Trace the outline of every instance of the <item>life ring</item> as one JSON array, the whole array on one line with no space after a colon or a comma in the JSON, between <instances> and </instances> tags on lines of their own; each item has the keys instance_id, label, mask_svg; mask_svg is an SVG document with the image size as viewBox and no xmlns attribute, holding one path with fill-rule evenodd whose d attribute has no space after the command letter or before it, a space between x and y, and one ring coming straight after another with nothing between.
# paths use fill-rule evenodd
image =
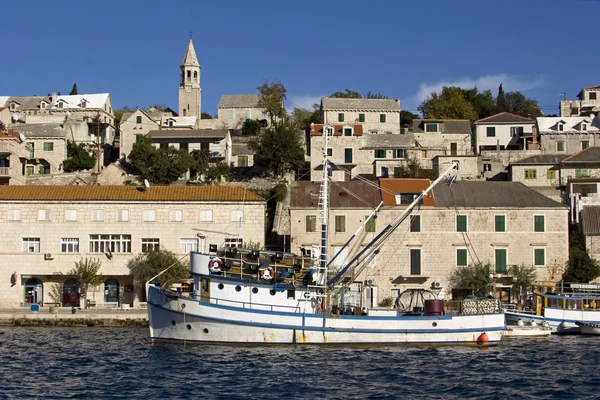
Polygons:
<instances>
[{"instance_id":1,"label":"life ring","mask_svg":"<svg viewBox=\"0 0 600 400\"><path fill-rule=\"evenodd\" d=\"M309 292L305 292L304 294L304 298L307 299L311 298L310 297L310 293Z\"/></svg>"},{"instance_id":2,"label":"life ring","mask_svg":"<svg viewBox=\"0 0 600 400\"><path fill-rule=\"evenodd\" d=\"M274 269L271 267L263 267L265 268L260 268L258 272L259 272L259 278L263 280L270 281L274 278Z\"/></svg>"},{"instance_id":3,"label":"life ring","mask_svg":"<svg viewBox=\"0 0 600 400\"><path fill-rule=\"evenodd\" d=\"M222 272L223 268L223 262L220 258L216 257L213 257L209 262L209 270L211 273L216 274Z\"/></svg>"}]
</instances>

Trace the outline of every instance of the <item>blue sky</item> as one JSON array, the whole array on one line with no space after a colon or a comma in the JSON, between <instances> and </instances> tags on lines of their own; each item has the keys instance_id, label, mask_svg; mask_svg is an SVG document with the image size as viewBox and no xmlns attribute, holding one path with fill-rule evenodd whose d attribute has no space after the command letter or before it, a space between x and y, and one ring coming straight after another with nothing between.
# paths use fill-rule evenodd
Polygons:
<instances>
[{"instance_id":1,"label":"blue sky","mask_svg":"<svg viewBox=\"0 0 600 400\"><path fill-rule=\"evenodd\" d=\"M55 91L67 95L75 81L81 93L110 92L114 107L165 104L177 111L179 70L191 29L197 55L201 64L202 110L214 115L221 94L257 93L256 87L267 79L279 79L288 89L287 107L308 107L322 97L347 88L363 93L370 91L401 99L401 108L416 112L416 107L429 93L445 84L491 89L495 96L499 83L504 82L505 91L518 90L537 101L546 114L556 113L563 92L573 99L582 87L600 84L599 68L600 53L595 50L600 2L556 0L450 1L351 1L249 1L235 0L214 2L186 1L105 1L100 3L65 0L60 2L32 1L26 3L14 1L3 4L2 30L5 34L5 51L8 55L0 67L2 79L0 95L43 95Z\"/></svg>"}]
</instances>

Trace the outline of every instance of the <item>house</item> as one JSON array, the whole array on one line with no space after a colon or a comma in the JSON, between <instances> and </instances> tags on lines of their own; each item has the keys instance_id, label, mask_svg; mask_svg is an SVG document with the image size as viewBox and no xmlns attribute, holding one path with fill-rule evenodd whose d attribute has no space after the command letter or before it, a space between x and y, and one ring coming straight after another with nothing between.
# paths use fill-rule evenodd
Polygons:
<instances>
[{"instance_id":1,"label":"house","mask_svg":"<svg viewBox=\"0 0 600 400\"><path fill-rule=\"evenodd\" d=\"M506 112L503 112L492 116L475 121L474 126L474 146L478 155L483 151L488 150L520 150L533 149L533 144L538 142L534 137L533 132L536 121L532 119Z\"/></svg>"},{"instance_id":2,"label":"house","mask_svg":"<svg viewBox=\"0 0 600 400\"><path fill-rule=\"evenodd\" d=\"M411 129L416 141L416 152L415 157L420 163L422 167L428 169L432 168L432 161L437 156L461 156L472 155L471 136L471 129L469 120L445 120L423 119L414 119Z\"/></svg>"},{"instance_id":3,"label":"house","mask_svg":"<svg viewBox=\"0 0 600 400\"><path fill-rule=\"evenodd\" d=\"M54 123L47 123L45 124L13 124L10 129L15 131L20 138L21 134L25 140L24 145L27 150L24 155L22 152L18 160L14 160L13 165L23 169L25 176L61 173L63 170L63 163L67 157L66 147L67 143L67 134L60 124Z\"/></svg>"},{"instance_id":4,"label":"house","mask_svg":"<svg viewBox=\"0 0 600 400\"><path fill-rule=\"evenodd\" d=\"M0 130L0 185L22 185L26 184L24 162L30 157L31 153L29 148L26 144L20 137L18 133L11 129L5 132Z\"/></svg>"},{"instance_id":5,"label":"house","mask_svg":"<svg viewBox=\"0 0 600 400\"><path fill-rule=\"evenodd\" d=\"M260 99L260 94L239 94L235 95L222 95L218 104L218 116L219 126L225 128L238 130L242 128L244 121L248 119L262 121L265 126L270 123L269 118L265 109L258 106Z\"/></svg>"},{"instance_id":6,"label":"house","mask_svg":"<svg viewBox=\"0 0 600 400\"><path fill-rule=\"evenodd\" d=\"M582 88L579 93L576 100L564 100L560 102L560 117L566 117L589 116L592 114L597 114L600 109L600 85Z\"/></svg>"},{"instance_id":7,"label":"house","mask_svg":"<svg viewBox=\"0 0 600 400\"><path fill-rule=\"evenodd\" d=\"M568 156L565 154L545 154L527 157L523 159L509 163L509 180L515 182L520 182L549 197L558 202L563 201L561 189L564 184L561 183L561 162Z\"/></svg>"},{"instance_id":8,"label":"house","mask_svg":"<svg viewBox=\"0 0 600 400\"><path fill-rule=\"evenodd\" d=\"M321 121L327 125L347 125L352 126L356 124L362 124L365 134L400 134L400 99L368 99L346 98L337 98L325 97L321 99L320 110Z\"/></svg>"},{"instance_id":9,"label":"house","mask_svg":"<svg viewBox=\"0 0 600 400\"><path fill-rule=\"evenodd\" d=\"M586 247L590 256L600 263L600 205L588 205L583 208L581 214L581 231L584 235Z\"/></svg>"},{"instance_id":10,"label":"house","mask_svg":"<svg viewBox=\"0 0 600 400\"><path fill-rule=\"evenodd\" d=\"M568 208L517 182L463 181L449 185L438 184L416 209L391 234L386 243L354 281L377 288L375 303L387 297L397 297L399 293L407 289L429 289L442 296L455 297L465 295L463 288L450 288L448 281L453 269L479 262L492 264L498 296L505 300L514 295L511 291L513 282L509 266L523 264L536 266L537 280L545 280L556 265L565 265L568 260ZM376 196L366 185L363 189L347 186L356 182L339 183L330 190L347 199L347 207L331 205L329 227L335 231L329 242L328 259L335 253L333 246L342 246L363 222L380 198L383 206L369 235L377 234L401 214L410 202L430 185L428 180L380 179L380 196ZM320 232L304 221L308 215L318 216L318 187L308 189L297 181L292 189L290 206L292 251L320 244ZM359 240L364 246L368 241L368 237Z\"/></svg>"},{"instance_id":11,"label":"house","mask_svg":"<svg viewBox=\"0 0 600 400\"><path fill-rule=\"evenodd\" d=\"M561 182L565 187L565 201L571 208L571 219L572 223L580 223L580 215L585 206L600 204L599 188L600 186L600 147L593 146L565 158L561 162Z\"/></svg>"},{"instance_id":12,"label":"house","mask_svg":"<svg viewBox=\"0 0 600 400\"><path fill-rule=\"evenodd\" d=\"M0 245L0 256L3 261L0 267L0 307L17 307L42 302L46 303L55 302L51 297L51 291L62 284L65 297L61 305L79 306L79 298L68 299L69 295L77 293L77 284L66 274L81 259L98 259L102 264L100 272L106 280L88 296L98 305L115 306L122 304L136 305L144 296L143 282L135 282L128 266L129 261L139 254L160 247L183 256L195 250L208 251L210 245L225 246L240 246L244 242L265 243L265 199L239 187L197 186L154 186L144 189L133 186L1 186L0 191L0 217L5 228Z\"/></svg>"},{"instance_id":13,"label":"house","mask_svg":"<svg viewBox=\"0 0 600 400\"><path fill-rule=\"evenodd\" d=\"M130 154L134 143L135 143L150 132L150 131L160 129L161 114L160 112L152 114L139 108L138 108L132 112L128 112L123 114L120 124L120 158L124 159Z\"/></svg>"},{"instance_id":14,"label":"house","mask_svg":"<svg viewBox=\"0 0 600 400\"><path fill-rule=\"evenodd\" d=\"M598 116L587 116L585 117L538 117L537 122L542 152L550 154L573 154L579 151L583 150L600 142L600 121Z\"/></svg>"}]
</instances>

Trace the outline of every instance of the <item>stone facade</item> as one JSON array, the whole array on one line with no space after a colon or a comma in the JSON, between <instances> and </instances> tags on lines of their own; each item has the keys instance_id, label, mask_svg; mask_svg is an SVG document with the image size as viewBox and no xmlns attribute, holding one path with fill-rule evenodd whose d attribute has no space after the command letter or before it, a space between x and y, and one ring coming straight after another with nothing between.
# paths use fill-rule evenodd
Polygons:
<instances>
[{"instance_id":1,"label":"stone facade","mask_svg":"<svg viewBox=\"0 0 600 400\"><path fill-rule=\"evenodd\" d=\"M536 123L533 119L527 118L504 112L479 120L474 123L474 143L475 149L478 155L485 150L522 150L527 149L527 140L533 140L533 130Z\"/></svg>"},{"instance_id":2,"label":"stone facade","mask_svg":"<svg viewBox=\"0 0 600 400\"><path fill-rule=\"evenodd\" d=\"M400 133L400 99L391 100L385 99L356 99L334 98L322 98L320 107L321 121L325 124L331 125L344 123L352 125L359 124L363 125L365 133L378 134L383 134L387 133L396 134Z\"/></svg>"},{"instance_id":3,"label":"stone facade","mask_svg":"<svg viewBox=\"0 0 600 400\"><path fill-rule=\"evenodd\" d=\"M154 119L144 111L138 108L132 114L127 116L127 118L122 120L120 124L120 158L125 158L130 154L134 143L140 135L145 135L152 130L159 129L159 122Z\"/></svg>"},{"instance_id":4,"label":"stone facade","mask_svg":"<svg viewBox=\"0 0 600 400\"><path fill-rule=\"evenodd\" d=\"M548 154L573 154L591 146L595 146L600 145L600 120L598 116L593 117L541 117L537 118L542 152Z\"/></svg>"},{"instance_id":5,"label":"stone facade","mask_svg":"<svg viewBox=\"0 0 600 400\"><path fill-rule=\"evenodd\" d=\"M196 55L192 39L190 38L180 69L179 102L179 115L183 117L194 116L199 119L201 114L201 91L200 76L201 68Z\"/></svg>"},{"instance_id":6,"label":"stone facade","mask_svg":"<svg viewBox=\"0 0 600 400\"><path fill-rule=\"evenodd\" d=\"M172 200L154 201L95 200L83 201L39 200L0 200L0 219L4 221L5 231L0 242L0 252L3 262L0 271L0 307L16 307L24 303L24 286L29 279L37 278L43 286L43 293L37 301L51 302L49 295L53 283L63 283L68 277L64 276L81 258L96 258L102 262L101 274L107 278L116 278L122 288L134 283L126 263L143 251L145 239L153 245L158 242L161 247L183 256L192 249L207 250L209 244L223 245L228 238L241 238L245 242L264 243L265 202L261 201L191 201L173 198ZM100 239L100 242L117 241L123 246L124 241L130 240L130 250L118 251L118 245L112 249L112 254L92 248L93 235L113 235L111 239ZM122 302L135 306L141 291L141 287L136 287L134 292L123 294ZM65 250L66 242L78 244L77 250ZM102 305L102 287L96 294L96 304ZM10 277L15 272L18 278L11 287ZM28 245L32 248L32 252L24 251ZM240 216L243 221L232 221ZM184 188L180 190L193 190L196 188Z\"/></svg>"},{"instance_id":7,"label":"stone facade","mask_svg":"<svg viewBox=\"0 0 600 400\"><path fill-rule=\"evenodd\" d=\"M482 166L477 156L461 156L459 155L455 156L446 155L442 156L438 156L434 157L432 163L433 169L438 175L446 170L451 166L453 162L458 162L458 179L481 179L482 175Z\"/></svg>"},{"instance_id":8,"label":"stone facade","mask_svg":"<svg viewBox=\"0 0 600 400\"><path fill-rule=\"evenodd\" d=\"M560 116L563 117L584 116L589 115L593 112L597 113L598 109L600 106L600 86L585 87L578 93L578 100L564 100L560 102Z\"/></svg>"}]
</instances>

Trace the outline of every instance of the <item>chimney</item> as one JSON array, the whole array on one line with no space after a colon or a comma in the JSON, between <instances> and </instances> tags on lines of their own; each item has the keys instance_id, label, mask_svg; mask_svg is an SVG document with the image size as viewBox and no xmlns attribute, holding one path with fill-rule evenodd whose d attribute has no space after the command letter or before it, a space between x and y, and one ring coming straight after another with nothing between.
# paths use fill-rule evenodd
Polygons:
<instances>
[{"instance_id":1,"label":"chimney","mask_svg":"<svg viewBox=\"0 0 600 400\"><path fill-rule=\"evenodd\" d=\"M52 92L52 94L50 100L51 105L54 105L54 103L56 100L56 92Z\"/></svg>"},{"instance_id":2,"label":"chimney","mask_svg":"<svg viewBox=\"0 0 600 400\"><path fill-rule=\"evenodd\" d=\"M538 128L536 123L532 127L532 141L530 145L528 146L527 150L538 150L540 149L540 145L538 139Z\"/></svg>"}]
</instances>

